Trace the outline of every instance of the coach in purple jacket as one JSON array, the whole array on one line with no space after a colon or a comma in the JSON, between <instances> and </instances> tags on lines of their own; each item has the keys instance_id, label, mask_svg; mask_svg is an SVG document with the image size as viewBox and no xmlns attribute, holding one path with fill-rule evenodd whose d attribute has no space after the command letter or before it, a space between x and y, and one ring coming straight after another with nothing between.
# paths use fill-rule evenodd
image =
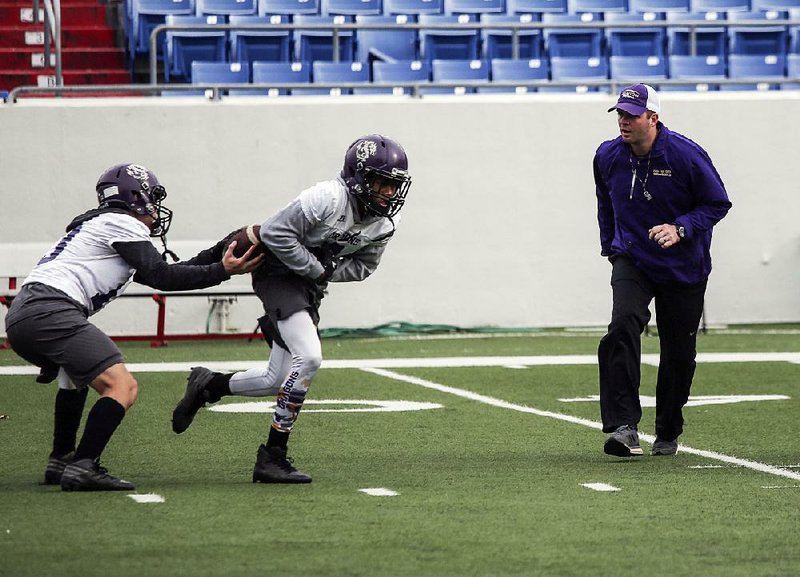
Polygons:
<instances>
[{"instance_id":1,"label":"coach in purple jacket","mask_svg":"<svg viewBox=\"0 0 800 577\"><path fill-rule=\"evenodd\" d=\"M650 452L654 455L674 455L678 449L677 439L683 430L682 408L688 399L695 368L696 340L711 263L710 249L713 227L732 208L723 183L707 153L693 141L669 129L659 121L660 105L658 93L649 85L637 84L625 88L609 112L616 110L620 136L601 144L593 160L602 255L612 262L613 311L607 334L602 338L598 351L601 413L604 433L611 433L604 444L605 453L623 457L642 455L637 429L642 413L639 399L641 336L650 318L649 304L654 298L661 353L656 392L656 440Z\"/></svg>"}]
</instances>

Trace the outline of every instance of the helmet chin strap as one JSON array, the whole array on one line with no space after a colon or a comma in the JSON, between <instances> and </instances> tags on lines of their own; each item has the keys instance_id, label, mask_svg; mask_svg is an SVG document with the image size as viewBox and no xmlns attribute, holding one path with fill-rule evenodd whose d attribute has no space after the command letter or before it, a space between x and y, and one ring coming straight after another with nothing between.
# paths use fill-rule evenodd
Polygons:
<instances>
[{"instance_id":1,"label":"helmet chin strap","mask_svg":"<svg viewBox=\"0 0 800 577\"><path fill-rule=\"evenodd\" d=\"M168 249L166 241L166 236L167 235L163 234L159 237L165 250L161 253L162 260L167 261L167 256L170 256L174 262L178 262L180 260L178 256L172 251Z\"/></svg>"}]
</instances>

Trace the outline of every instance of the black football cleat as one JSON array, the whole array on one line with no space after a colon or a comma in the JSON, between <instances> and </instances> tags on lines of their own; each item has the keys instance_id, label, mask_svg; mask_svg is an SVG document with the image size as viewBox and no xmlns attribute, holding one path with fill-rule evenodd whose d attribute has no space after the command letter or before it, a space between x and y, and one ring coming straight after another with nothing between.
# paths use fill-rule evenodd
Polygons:
<instances>
[{"instance_id":1,"label":"black football cleat","mask_svg":"<svg viewBox=\"0 0 800 577\"><path fill-rule=\"evenodd\" d=\"M187 381L186 390L184 396L178 403L173 411L172 420L172 428L174 432L179 434L185 431L191 424L198 411L204 406L207 401L207 396L205 390L206 385L213 379L215 373L203 367L193 367Z\"/></svg>"},{"instance_id":2,"label":"black football cleat","mask_svg":"<svg viewBox=\"0 0 800 577\"><path fill-rule=\"evenodd\" d=\"M48 460L43 483L45 485L60 485L62 476L65 468L73 461L74 455L74 451L60 456L51 455Z\"/></svg>"},{"instance_id":3,"label":"black football cleat","mask_svg":"<svg viewBox=\"0 0 800 577\"><path fill-rule=\"evenodd\" d=\"M87 458L72 462L65 467L61 480L61 487L63 491L130 491L135 490L135 486L129 482L109 475L107 469L101 466L98 460Z\"/></svg>"},{"instance_id":4,"label":"black football cleat","mask_svg":"<svg viewBox=\"0 0 800 577\"><path fill-rule=\"evenodd\" d=\"M264 445L260 445L258 450L256 464L252 476L253 483L310 483L312 478L293 467L291 459L287 457L287 452L285 448L277 447L268 447Z\"/></svg>"}]
</instances>

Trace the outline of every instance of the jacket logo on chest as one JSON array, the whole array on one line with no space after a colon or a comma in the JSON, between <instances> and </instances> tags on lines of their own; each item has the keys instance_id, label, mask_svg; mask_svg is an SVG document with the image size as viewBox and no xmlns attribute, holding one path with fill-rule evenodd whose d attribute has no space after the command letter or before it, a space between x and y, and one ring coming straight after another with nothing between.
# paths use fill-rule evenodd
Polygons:
<instances>
[{"instance_id":1,"label":"jacket logo on chest","mask_svg":"<svg viewBox=\"0 0 800 577\"><path fill-rule=\"evenodd\" d=\"M652 174L654 176L672 177L671 169L653 169Z\"/></svg>"},{"instance_id":2,"label":"jacket logo on chest","mask_svg":"<svg viewBox=\"0 0 800 577\"><path fill-rule=\"evenodd\" d=\"M359 235L361 231L347 231L333 230L328 238L332 241L343 244L349 244L355 246L360 244L361 240Z\"/></svg>"}]
</instances>

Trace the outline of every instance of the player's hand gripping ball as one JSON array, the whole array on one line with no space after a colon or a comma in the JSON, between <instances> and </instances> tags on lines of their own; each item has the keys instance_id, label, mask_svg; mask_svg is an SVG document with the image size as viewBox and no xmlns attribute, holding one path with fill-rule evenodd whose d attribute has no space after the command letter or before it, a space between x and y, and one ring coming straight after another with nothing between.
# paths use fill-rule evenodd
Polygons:
<instances>
[{"instance_id":1,"label":"player's hand gripping ball","mask_svg":"<svg viewBox=\"0 0 800 577\"><path fill-rule=\"evenodd\" d=\"M236 245L233 251L234 256L241 258L251 246L257 246L250 258L254 258L260 254L264 253L266 250L260 239L260 230L261 226L257 224L253 224L242 228L231 238L231 242L236 241Z\"/></svg>"}]
</instances>

